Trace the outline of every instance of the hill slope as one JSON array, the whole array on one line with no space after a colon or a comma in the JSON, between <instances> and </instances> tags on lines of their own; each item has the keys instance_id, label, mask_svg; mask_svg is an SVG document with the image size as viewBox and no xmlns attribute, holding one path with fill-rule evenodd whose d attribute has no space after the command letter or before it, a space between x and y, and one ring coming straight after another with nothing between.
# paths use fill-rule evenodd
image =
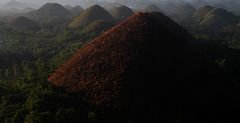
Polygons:
<instances>
[{"instance_id":1,"label":"hill slope","mask_svg":"<svg viewBox=\"0 0 240 123\"><path fill-rule=\"evenodd\" d=\"M23 29L32 30L32 31L40 29L40 27L38 23L31 20L26 17L21 16L16 18L11 22L12 26L13 26L18 29Z\"/></svg>"},{"instance_id":2,"label":"hill slope","mask_svg":"<svg viewBox=\"0 0 240 123\"><path fill-rule=\"evenodd\" d=\"M82 33L86 34L84 35L90 35L88 36L93 35L98 35L102 33L102 32L107 30L108 29L114 26L114 24L110 22L102 20L97 20L95 21L84 28L81 32Z\"/></svg>"},{"instance_id":3,"label":"hill slope","mask_svg":"<svg viewBox=\"0 0 240 123\"><path fill-rule=\"evenodd\" d=\"M184 119L193 120L193 121L210 117L215 114L221 110L218 106L224 107L221 101L226 89L231 81L225 81L224 76L219 72L220 70L206 60L205 53L202 49L196 46L197 42L183 29L177 24L167 17L159 13L139 13L131 17L126 21L116 26L99 37L87 44L82 48L71 58L49 77L49 81L57 87L63 87L72 92L82 92L87 98L91 102L96 105L111 108L108 112L112 115L117 112L116 117L123 119L125 118L132 121L156 123L162 121L175 122L179 116L185 115Z\"/></svg>"},{"instance_id":4,"label":"hill slope","mask_svg":"<svg viewBox=\"0 0 240 123\"><path fill-rule=\"evenodd\" d=\"M199 22L207 13L213 9L215 8L211 6L205 6L199 9L195 12L194 17L198 19Z\"/></svg>"}]
</instances>

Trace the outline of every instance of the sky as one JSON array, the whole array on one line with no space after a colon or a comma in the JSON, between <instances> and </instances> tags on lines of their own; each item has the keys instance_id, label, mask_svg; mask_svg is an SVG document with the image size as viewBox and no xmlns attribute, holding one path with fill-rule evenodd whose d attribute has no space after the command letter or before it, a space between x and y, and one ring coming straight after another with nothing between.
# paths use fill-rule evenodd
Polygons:
<instances>
[{"instance_id":1,"label":"sky","mask_svg":"<svg viewBox=\"0 0 240 123\"><path fill-rule=\"evenodd\" d=\"M80 3L84 1L90 1L88 0L16 0L19 1L31 3L42 3L51 2L66 3L72 3L72 4L76 3ZM174 1L174 0L135 0L138 1ZM0 4L3 4L11 0L0 0ZM205 0L208 1L234 1L232 0ZM115 1L119 1L117 0L96 0L99 1L108 1L112 2ZM187 1L197 1L195 0L184 0ZM240 0L233 0L236 1L240 1ZM180 0L176 0L175 1L179 1Z\"/></svg>"},{"instance_id":2,"label":"sky","mask_svg":"<svg viewBox=\"0 0 240 123\"><path fill-rule=\"evenodd\" d=\"M225 4L231 3L235 4L237 2L238 2L240 6L240 0L94 0L97 1L105 1L112 2L116 1L121 3L121 4L125 3L126 4L134 4L134 2L138 1L151 2L168 1L178 1L176 2L182 1L186 1L190 2L195 1L207 1L212 3ZM55 2L59 3L63 5L74 5L78 4L80 5L84 3L85 2L94 1L92 0L15 0L17 1L30 4L32 5L36 5L40 6L46 3L47 2ZM7 2L11 0L0 0L0 6L5 4ZM234 1L235 3L233 3Z\"/></svg>"}]
</instances>

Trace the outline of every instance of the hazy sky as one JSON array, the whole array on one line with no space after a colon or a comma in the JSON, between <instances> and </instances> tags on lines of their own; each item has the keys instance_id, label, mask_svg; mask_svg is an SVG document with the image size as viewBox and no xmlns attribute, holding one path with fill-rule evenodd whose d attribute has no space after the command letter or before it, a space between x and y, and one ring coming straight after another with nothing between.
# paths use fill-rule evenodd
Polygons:
<instances>
[{"instance_id":1,"label":"hazy sky","mask_svg":"<svg viewBox=\"0 0 240 123\"><path fill-rule=\"evenodd\" d=\"M18 1L26 3L33 5L41 5L47 2L55 2L65 5L69 4L71 5L82 4L87 1L94 1L92 0L15 0ZM121 3L131 3L128 1L132 1L133 4L136 1L143 1L147 2L147 1L151 2L155 1L153 2L162 1L179 1L177 2L182 1L208 1L218 3L224 3L224 5L227 1L227 3L231 3L233 1L239 2L240 4L240 0L94 0L97 1L111 1L109 2L118 1L116 2L123 1L125 2L120 2ZM0 5L2 5L11 0L0 0Z\"/></svg>"},{"instance_id":2,"label":"hazy sky","mask_svg":"<svg viewBox=\"0 0 240 123\"><path fill-rule=\"evenodd\" d=\"M80 3L84 1L84 2L86 1L90 1L88 0L16 0L19 1L31 3L42 3L51 2L66 3L72 3L72 4L76 3ZM139 1L174 1L174 0L136 0ZM205 0L206 1L240 1L240 0ZM0 0L0 4L3 4L11 0ZM117 0L96 0L99 1L119 1ZM184 0L187 1L197 1L195 0ZM180 0L176 0L175 1L179 1ZM201 0L203 1L205 1L203 0Z\"/></svg>"},{"instance_id":3,"label":"hazy sky","mask_svg":"<svg viewBox=\"0 0 240 123\"><path fill-rule=\"evenodd\" d=\"M43 4L47 2L55 2L65 4L72 4L81 3L82 1L86 1L84 0L15 0L17 1L26 3L35 4ZM8 2L9 1L11 0L0 0L0 4L2 5Z\"/></svg>"}]
</instances>

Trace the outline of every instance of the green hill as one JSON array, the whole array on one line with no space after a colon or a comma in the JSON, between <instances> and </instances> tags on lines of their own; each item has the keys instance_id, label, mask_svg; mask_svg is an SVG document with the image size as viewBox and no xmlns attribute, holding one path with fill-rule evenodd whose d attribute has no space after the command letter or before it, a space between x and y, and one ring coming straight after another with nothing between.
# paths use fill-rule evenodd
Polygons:
<instances>
[{"instance_id":1,"label":"green hill","mask_svg":"<svg viewBox=\"0 0 240 123\"><path fill-rule=\"evenodd\" d=\"M198 19L199 20L201 20L207 13L213 9L215 8L211 6L206 6L202 8L199 9L199 11L198 9L194 15L194 17Z\"/></svg>"},{"instance_id":2,"label":"green hill","mask_svg":"<svg viewBox=\"0 0 240 123\"><path fill-rule=\"evenodd\" d=\"M109 13L103 8L98 5L94 5L90 7L85 10L69 24L69 28L75 28L87 26L89 24L97 20L105 20L111 22L115 21L114 20L114 19L111 15L110 13Z\"/></svg>"},{"instance_id":3,"label":"green hill","mask_svg":"<svg viewBox=\"0 0 240 123\"><path fill-rule=\"evenodd\" d=\"M229 26L237 24L239 22L240 18L232 13L229 12L224 9L219 8L215 8L213 9L206 14L204 16L200 22L199 25L202 26L207 27L213 29L219 29L226 26Z\"/></svg>"},{"instance_id":4,"label":"green hill","mask_svg":"<svg viewBox=\"0 0 240 123\"><path fill-rule=\"evenodd\" d=\"M37 10L29 13L28 16L34 20L40 21L43 22L53 21L53 20L55 21L69 19L73 16L72 15L70 11L69 11L61 5L57 3L47 3L41 7Z\"/></svg>"},{"instance_id":5,"label":"green hill","mask_svg":"<svg viewBox=\"0 0 240 123\"><path fill-rule=\"evenodd\" d=\"M165 13L173 19L178 22L180 22L185 19L188 18L192 17L196 11L196 10L192 5L188 4L184 4L182 5L175 5L171 10L170 12L170 10L165 12Z\"/></svg>"},{"instance_id":6,"label":"green hill","mask_svg":"<svg viewBox=\"0 0 240 123\"><path fill-rule=\"evenodd\" d=\"M81 32L82 33L86 35L90 35L88 36L94 35L98 35L110 28L114 26L114 23L103 20L97 20L93 22L84 28Z\"/></svg>"},{"instance_id":7,"label":"green hill","mask_svg":"<svg viewBox=\"0 0 240 123\"><path fill-rule=\"evenodd\" d=\"M120 21L124 20L130 16L134 14L133 10L130 8L126 6L122 5L122 6L114 8L115 9L110 10L111 15L117 20Z\"/></svg>"},{"instance_id":8,"label":"green hill","mask_svg":"<svg viewBox=\"0 0 240 123\"><path fill-rule=\"evenodd\" d=\"M75 16L77 16L81 14L84 10L81 6L78 5L70 9L70 12Z\"/></svg>"}]
</instances>

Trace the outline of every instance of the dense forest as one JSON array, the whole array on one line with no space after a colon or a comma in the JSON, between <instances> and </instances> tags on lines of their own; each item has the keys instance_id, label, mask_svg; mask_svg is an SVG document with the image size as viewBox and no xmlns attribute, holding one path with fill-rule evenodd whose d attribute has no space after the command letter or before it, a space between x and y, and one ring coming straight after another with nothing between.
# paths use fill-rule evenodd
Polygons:
<instances>
[{"instance_id":1,"label":"dense forest","mask_svg":"<svg viewBox=\"0 0 240 123\"><path fill-rule=\"evenodd\" d=\"M48 75L74 53L76 49L80 47L93 38L97 36L100 32L95 32L91 31L87 34L83 33L84 29L68 29L66 24L59 23L59 24L52 25L53 22L37 24L38 28L36 29L28 25L23 28L17 26L22 23L17 20L12 20L10 24L1 17L0 36L0 54L1 58L0 62L1 94L0 122L5 123L55 123L76 122L81 121L90 122L95 119L95 110L90 108L83 97L76 100L76 96L80 96L80 94L71 94L67 93L62 89L56 89L47 82Z\"/></svg>"},{"instance_id":2,"label":"dense forest","mask_svg":"<svg viewBox=\"0 0 240 123\"><path fill-rule=\"evenodd\" d=\"M137 8L133 10L126 6L104 8L98 5L94 5L84 9L79 6L74 7L61 5L56 3L47 3L38 9L16 14L11 12L7 16L4 11L0 17L0 98L0 123L79 123L81 122L86 123L113 122L118 123L122 122L135 123L134 121L129 121L119 118L117 110L112 112L100 108L90 102L83 93L75 92L70 92L64 88L60 88L55 86L48 81L49 76L67 60L79 49L115 25L120 25L125 22L125 19L132 15L141 11L146 12L160 12L170 17L191 34L193 39L196 40L194 46L200 47L202 52L206 54L207 61L215 65L224 75L229 80L233 81L236 91L232 96L235 100L228 101L235 103L240 101L239 97L235 95L239 93L240 79L240 16L235 13L229 11L218 7L206 6L196 9L192 6L188 5L181 5L177 7L175 11L164 10L160 5L150 5L141 10ZM169 26L159 30L159 32L167 32L175 34L174 36L182 38L179 34L185 34L185 32L178 32L180 27L174 28L175 24L166 22ZM189 116L176 116L175 123L182 123L193 117ZM237 113L229 112L233 120L240 121L240 119ZM129 24L136 24L130 20ZM228 120L230 123L235 121ZM176 33L171 31L172 28ZM188 56L181 56L184 58ZM145 35L151 35L150 33Z\"/></svg>"}]
</instances>

